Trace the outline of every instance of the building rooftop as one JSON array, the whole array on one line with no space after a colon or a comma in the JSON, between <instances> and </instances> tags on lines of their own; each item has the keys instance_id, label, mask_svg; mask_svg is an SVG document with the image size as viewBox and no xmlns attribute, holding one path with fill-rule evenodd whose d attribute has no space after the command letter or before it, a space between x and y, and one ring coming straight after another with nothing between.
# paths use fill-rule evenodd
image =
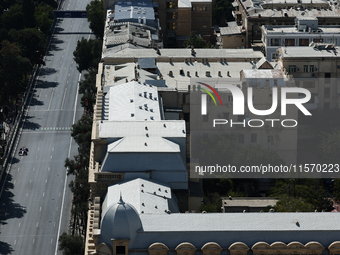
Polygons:
<instances>
[{"instance_id":1,"label":"building rooftop","mask_svg":"<svg viewBox=\"0 0 340 255\"><path fill-rule=\"evenodd\" d=\"M314 36L312 35L319 36L325 34L332 35L336 34L340 34L340 26L318 26L316 32L309 32L308 29L304 32L303 31L299 31L297 27L293 26L281 26L277 25L273 26L274 25L267 26L263 25L262 28L265 33L270 35L275 34L280 34L278 35L287 34L305 34L309 36Z\"/></svg>"},{"instance_id":2,"label":"building rooftop","mask_svg":"<svg viewBox=\"0 0 340 255\"><path fill-rule=\"evenodd\" d=\"M235 26L229 27L230 26L226 27L220 27L220 32L221 36L237 34L240 34L245 33L245 29L242 29L242 26Z\"/></svg>"},{"instance_id":3,"label":"building rooftop","mask_svg":"<svg viewBox=\"0 0 340 255\"><path fill-rule=\"evenodd\" d=\"M138 214L145 213L162 214L166 214L169 210L173 213L178 213L179 211L176 198L173 195L169 184L162 183L154 181L138 178L133 180L120 183L108 187L108 191L104 200L102 208L102 215L104 215L111 204L115 204L119 199L121 194L124 200L128 201L137 210Z\"/></svg>"},{"instance_id":4,"label":"building rooftop","mask_svg":"<svg viewBox=\"0 0 340 255\"><path fill-rule=\"evenodd\" d=\"M336 47L332 48L332 45L328 44L330 45L326 48L323 45L324 49L318 49L318 47L301 46L293 47L283 47L280 49L280 53L282 58L321 58L325 57L330 58L337 58L339 57L338 53L340 49L340 47Z\"/></svg>"},{"instance_id":5,"label":"building rooftop","mask_svg":"<svg viewBox=\"0 0 340 255\"><path fill-rule=\"evenodd\" d=\"M140 20L142 23L144 19L148 21L150 21L149 20L153 22L155 18L154 11L152 3L152 0L130 0L128 1L116 1L115 4L114 20L118 21L116 22L133 21Z\"/></svg>"},{"instance_id":6,"label":"building rooftop","mask_svg":"<svg viewBox=\"0 0 340 255\"><path fill-rule=\"evenodd\" d=\"M339 231L340 227L339 215L335 213L314 213L230 213L226 214L218 213L209 213L203 214L201 213L175 214L160 215L156 214L144 214L140 215L142 222L144 232L202 232L209 233L207 232L232 231L278 231L282 232L289 231L296 231L300 232L307 231Z\"/></svg>"},{"instance_id":7,"label":"building rooftop","mask_svg":"<svg viewBox=\"0 0 340 255\"><path fill-rule=\"evenodd\" d=\"M135 58L155 58L156 60L160 59L179 58L183 59L184 58L192 59L199 58L207 58L211 59L214 58L218 59L222 58L235 59L244 59L246 55L248 59L259 59L264 55L259 51L255 51L252 49L194 49L195 54L193 56L191 49L159 49L159 53L154 49L145 49L141 50L137 49L126 48L119 51L115 51L111 55L110 52L105 52L103 55L103 60L111 58L124 58L128 59Z\"/></svg>"},{"instance_id":8,"label":"building rooftop","mask_svg":"<svg viewBox=\"0 0 340 255\"><path fill-rule=\"evenodd\" d=\"M146 120L144 119L153 120L161 120L162 118L161 109L157 87L143 83L133 81L122 84L114 86L106 87L109 90L104 97L103 114L105 120L114 121L123 121Z\"/></svg>"},{"instance_id":9,"label":"building rooftop","mask_svg":"<svg viewBox=\"0 0 340 255\"><path fill-rule=\"evenodd\" d=\"M136 137L142 137L146 139L146 133L148 133L149 137L161 137L166 138L175 137L179 137L186 138L185 125L185 121L175 120L171 120L151 121L102 121L99 124L99 138L107 138Z\"/></svg>"},{"instance_id":10,"label":"building rooftop","mask_svg":"<svg viewBox=\"0 0 340 255\"><path fill-rule=\"evenodd\" d=\"M247 79L251 78L270 79L284 79L285 77L285 76L282 70L278 69L272 69L268 70L260 69L256 69L254 70L242 70L243 76L243 77Z\"/></svg>"}]
</instances>

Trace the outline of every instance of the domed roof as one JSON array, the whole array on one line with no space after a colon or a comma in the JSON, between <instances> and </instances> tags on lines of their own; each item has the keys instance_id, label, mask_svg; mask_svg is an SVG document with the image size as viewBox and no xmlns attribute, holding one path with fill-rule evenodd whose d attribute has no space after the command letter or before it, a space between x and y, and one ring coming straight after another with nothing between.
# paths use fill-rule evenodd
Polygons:
<instances>
[{"instance_id":1,"label":"domed roof","mask_svg":"<svg viewBox=\"0 0 340 255\"><path fill-rule=\"evenodd\" d=\"M104 242L112 246L111 238L116 239L129 239L131 244L136 236L136 231L142 228L142 224L139 216L135 208L130 204L123 201L121 196L120 199L117 203L111 205L106 212L102 219L101 226L101 232L100 241Z\"/></svg>"}]
</instances>

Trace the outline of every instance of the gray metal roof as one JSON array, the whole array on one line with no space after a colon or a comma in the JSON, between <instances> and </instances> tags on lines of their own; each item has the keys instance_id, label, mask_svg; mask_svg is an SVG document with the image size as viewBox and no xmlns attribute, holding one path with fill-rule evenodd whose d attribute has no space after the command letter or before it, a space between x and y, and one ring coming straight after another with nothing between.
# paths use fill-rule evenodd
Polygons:
<instances>
[{"instance_id":1,"label":"gray metal roof","mask_svg":"<svg viewBox=\"0 0 340 255\"><path fill-rule=\"evenodd\" d=\"M245 206L250 207L260 207L273 206L277 203L278 199L274 198L266 197L234 197L230 198L222 198L222 206L232 207L234 206L241 207Z\"/></svg>"},{"instance_id":2,"label":"gray metal roof","mask_svg":"<svg viewBox=\"0 0 340 255\"><path fill-rule=\"evenodd\" d=\"M242 26L235 26L229 27L230 26L226 27L220 27L220 33L222 36L226 35L241 34L246 32L244 31L242 31Z\"/></svg>"},{"instance_id":3,"label":"gray metal roof","mask_svg":"<svg viewBox=\"0 0 340 255\"><path fill-rule=\"evenodd\" d=\"M155 58L139 58L138 60L138 64L140 67L141 68L156 68Z\"/></svg>"},{"instance_id":4,"label":"gray metal roof","mask_svg":"<svg viewBox=\"0 0 340 255\"><path fill-rule=\"evenodd\" d=\"M302 46L299 46L295 47L282 47L281 53L283 58L312 58L310 57L317 58L328 57L335 58L339 58L340 56L338 53L340 49L340 47L334 47L335 50L329 49L318 50L317 47Z\"/></svg>"}]
</instances>

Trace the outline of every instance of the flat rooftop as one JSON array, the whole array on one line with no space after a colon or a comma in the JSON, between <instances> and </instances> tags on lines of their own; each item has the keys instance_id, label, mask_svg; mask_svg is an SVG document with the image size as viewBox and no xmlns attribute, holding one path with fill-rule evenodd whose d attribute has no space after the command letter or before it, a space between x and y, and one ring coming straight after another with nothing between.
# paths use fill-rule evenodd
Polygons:
<instances>
[{"instance_id":1,"label":"flat rooftop","mask_svg":"<svg viewBox=\"0 0 340 255\"><path fill-rule=\"evenodd\" d=\"M264 26L266 25L262 26L262 27L266 34L281 34L279 35L286 34L305 34L309 36L320 36L320 34L327 34L329 35L340 34L340 26L318 26L317 29L318 33L310 33L307 28L306 32L300 31L299 31L297 27L293 26L278 26L280 25L274 26Z\"/></svg>"},{"instance_id":2,"label":"flat rooftop","mask_svg":"<svg viewBox=\"0 0 340 255\"><path fill-rule=\"evenodd\" d=\"M297 47L285 47L281 48L282 57L285 58L320 58L325 57L338 58L340 57L338 53L340 49L340 47L334 47L334 50L330 48L328 49L320 50L316 47L303 46L299 46Z\"/></svg>"}]
</instances>

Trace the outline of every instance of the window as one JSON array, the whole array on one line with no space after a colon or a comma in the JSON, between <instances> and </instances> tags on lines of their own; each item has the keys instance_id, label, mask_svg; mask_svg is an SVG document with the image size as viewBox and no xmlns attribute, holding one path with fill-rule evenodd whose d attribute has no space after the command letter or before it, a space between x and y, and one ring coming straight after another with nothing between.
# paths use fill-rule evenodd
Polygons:
<instances>
[{"instance_id":1,"label":"window","mask_svg":"<svg viewBox=\"0 0 340 255\"><path fill-rule=\"evenodd\" d=\"M272 38L274 39L271 39L271 46L281 46L281 40L276 38Z\"/></svg>"},{"instance_id":2,"label":"window","mask_svg":"<svg viewBox=\"0 0 340 255\"><path fill-rule=\"evenodd\" d=\"M117 254L121 255L121 254L125 255L125 246L116 246L116 254L119 255Z\"/></svg>"},{"instance_id":3,"label":"window","mask_svg":"<svg viewBox=\"0 0 340 255\"><path fill-rule=\"evenodd\" d=\"M299 39L299 46L309 46L309 39Z\"/></svg>"},{"instance_id":4,"label":"window","mask_svg":"<svg viewBox=\"0 0 340 255\"><path fill-rule=\"evenodd\" d=\"M269 143L273 143L273 136L267 136L267 142Z\"/></svg>"},{"instance_id":5,"label":"window","mask_svg":"<svg viewBox=\"0 0 340 255\"><path fill-rule=\"evenodd\" d=\"M292 73L296 72L296 65L289 65L289 72Z\"/></svg>"},{"instance_id":6,"label":"window","mask_svg":"<svg viewBox=\"0 0 340 255\"><path fill-rule=\"evenodd\" d=\"M257 143L257 134L256 133L252 133L251 136L251 143Z\"/></svg>"},{"instance_id":7,"label":"window","mask_svg":"<svg viewBox=\"0 0 340 255\"><path fill-rule=\"evenodd\" d=\"M330 83L331 73L325 73L325 83L329 84Z\"/></svg>"},{"instance_id":8,"label":"window","mask_svg":"<svg viewBox=\"0 0 340 255\"><path fill-rule=\"evenodd\" d=\"M238 143L244 143L244 134L238 134Z\"/></svg>"},{"instance_id":9,"label":"window","mask_svg":"<svg viewBox=\"0 0 340 255\"><path fill-rule=\"evenodd\" d=\"M278 53L272 53L272 60L277 59L279 55Z\"/></svg>"},{"instance_id":10,"label":"window","mask_svg":"<svg viewBox=\"0 0 340 255\"><path fill-rule=\"evenodd\" d=\"M171 30L177 29L177 24L173 22L169 22L171 23L167 23L167 27L170 31Z\"/></svg>"},{"instance_id":11,"label":"window","mask_svg":"<svg viewBox=\"0 0 340 255\"><path fill-rule=\"evenodd\" d=\"M207 115L203 115L203 122L208 122L208 113Z\"/></svg>"},{"instance_id":12,"label":"window","mask_svg":"<svg viewBox=\"0 0 340 255\"><path fill-rule=\"evenodd\" d=\"M233 102L233 98L230 94L228 97L228 102Z\"/></svg>"},{"instance_id":13,"label":"window","mask_svg":"<svg viewBox=\"0 0 340 255\"><path fill-rule=\"evenodd\" d=\"M315 38L314 37L313 42L318 43L323 43L323 38Z\"/></svg>"},{"instance_id":14,"label":"window","mask_svg":"<svg viewBox=\"0 0 340 255\"><path fill-rule=\"evenodd\" d=\"M207 28L207 22L203 22L203 28Z\"/></svg>"},{"instance_id":15,"label":"window","mask_svg":"<svg viewBox=\"0 0 340 255\"><path fill-rule=\"evenodd\" d=\"M275 78L274 80L274 86L277 87L278 86L278 82Z\"/></svg>"},{"instance_id":16,"label":"window","mask_svg":"<svg viewBox=\"0 0 340 255\"><path fill-rule=\"evenodd\" d=\"M285 39L285 46L295 46L295 39Z\"/></svg>"},{"instance_id":17,"label":"window","mask_svg":"<svg viewBox=\"0 0 340 255\"><path fill-rule=\"evenodd\" d=\"M207 6L204 6L203 9L205 11L207 11Z\"/></svg>"},{"instance_id":18,"label":"window","mask_svg":"<svg viewBox=\"0 0 340 255\"><path fill-rule=\"evenodd\" d=\"M325 98L329 98L330 96L330 89L331 88L328 87L324 88L324 96Z\"/></svg>"},{"instance_id":19,"label":"window","mask_svg":"<svg viewBox=\"0 0 340 255\"><path fill-rule=\"evenodd\" d=\"M312 72L314 72L315 68L314 69L314 65L310 65L309 67L309 71Z\"/></svg>"},{"instance_id":20,"label":"window","mask_svg":"<svg viewBox=\"0 0 340 255\"><path fill-rule=\"evenodd\" d=\"M308 65L304 65L304 72L308 72Z\"/></svg>"},{"instance_id":21,"label":"window","mask_svg":"<svg viewBox=\"0 0 340 255\"><path fill-rule=\"evenodd\" d=\"M167 4L167 8L170 9L178 8L177 7L177 2L168 2Z\"/></svg>"}]
</instances>

